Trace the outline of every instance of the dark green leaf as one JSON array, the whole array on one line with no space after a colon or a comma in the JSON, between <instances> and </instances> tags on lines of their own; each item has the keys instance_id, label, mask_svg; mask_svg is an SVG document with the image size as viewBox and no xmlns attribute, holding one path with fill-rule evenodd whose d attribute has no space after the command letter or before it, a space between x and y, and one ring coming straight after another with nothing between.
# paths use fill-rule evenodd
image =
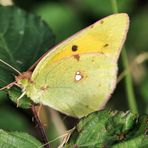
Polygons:
<instances>
[{"instance_id":1,"label":"dark green leaf","mask_svg":"<svg viewBox=\"0 0 148 148\"><path fill-rule=\"evenodd\" d=\"M76 129L72 135L67 145L65 146L70 147L71 147L75 145L79 147L95 148L98 147L109 147L113 146L118 147L119 144L124 145L128 144L129 146L134 148L136 142L137 147L138 146L142 146L143 141L146 137L145 132L148 127L147 122L146 124L147 119L146 115L141 117L137 115L130 112L126 112L126 113L117 111L113 112L106 110L102 111L93 113L86 117L80 120L79 124L78 124Z\"/></svg>"},{"instance_id":2,"label":"dark green leaf","mask_svg":"<svg viewBox=\"0 0 148 148\"><path fill-rule=\"evenodd\" d=\"M25 71L49 48L53 45L53 35L51 31L48 27L40 18L35 16L36 15L26 13L26 12L16 7L12 6L6 7L0 6L0 57L1 59L8 63L16 68L21 71ZM10 78L8 79L5 74L10 75L9 73L9 69L8 68L4 69L1 68L0 75L0 80L3 81L9 82Z\"/></svg>"},{"instance_id":3,"label":"dark green leaf","mask_svg":"<svg viewBox=\"0 0 148 148\"><path fill-rule=\"evenodd\" d=\"M9 7L0 6L0 59L8 63L20 71L26 71L35 61L53 45L54 39L52 31L49 28L47 24L43 22L40 18L32 14L30 14L14 6L7 6ZM0 87L2 87L11 82L14 81L14 75L16 75L16 73L11 69L4 65L4 64L0 63ZM5 98L6 98L5 91L3 94L1 91L0 97Z\"/></svg>"},{"instance_id":4,"label":"dark green leaf","mask_svg":"<svg viewBox=\"0 0 148 148\"><path fill-rule=\"evenodd\" d=\"M17 100L21 95L22 94L21 89L20 89L17 87L11 87L13 88L9 89L8 93L11 100L15 103L17 102L18 104L17 103L18 107L25 108L30 108L32 104L32 102L26 95L24 96L20 99L19 99L18 103Z\"/></svg>"},{"instance_id":5,"label":"dark green leaf","mask_svg":"<svg viewBox=\"0 0 148 148\"><path fill-rule=\"evenodd\" d=\"M11 104L3 104L2 106L1 104L0 111L0 117L3 117L0 120L0 127L5 130L5 129L10 131L11 130L15 130L20 131L20 130L24 132L28 132L30 127L29 122L28 118L27 120L25 114L17 110L19 109L16 108L9 105Z\"/></svg>"},{"instance_id":6,"label":"dark green leaf","mask_svg":"<svg viewBox=\"0 0 148 148\"><path fill-rule=\"evenodd\" d=\"M21 148L19 147L24 148L37 148L41 147L41 143L38 140L31 136L26 133L18 132L7 132L1 129L0 132L0 147L3 148Z\"/></svg>"}]
</instances>

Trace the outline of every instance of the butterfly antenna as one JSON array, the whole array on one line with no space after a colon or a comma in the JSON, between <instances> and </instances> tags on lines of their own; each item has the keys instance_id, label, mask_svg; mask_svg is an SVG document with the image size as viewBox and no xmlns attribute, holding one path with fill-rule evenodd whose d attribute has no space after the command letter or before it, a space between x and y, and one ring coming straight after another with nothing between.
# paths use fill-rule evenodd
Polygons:
<instances>
[{"instance_id":1,"label":"butterfly antenna","mask_svg":"<svg viewBox=\"0 0 148 148\"><path fill-rule=\"evenodd\" d=\"M0 62L6 65L12 69L19 74L21 74L21 72L20 72L15 68L6 62L1 59L0 58Z\"/></svg>"}]
</instances>

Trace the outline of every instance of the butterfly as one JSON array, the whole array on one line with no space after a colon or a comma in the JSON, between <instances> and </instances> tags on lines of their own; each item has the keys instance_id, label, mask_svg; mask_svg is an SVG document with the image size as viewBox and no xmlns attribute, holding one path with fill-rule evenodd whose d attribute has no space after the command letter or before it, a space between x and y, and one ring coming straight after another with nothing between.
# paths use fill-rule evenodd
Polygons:
<instances>
[{"instance_id":1,"label":"butterfly","mask_svg":"<svg viewBox=\"0 0 148 148\"><path fill-rule=\"evenodd\" d=\"M101 110L105 105L109 99L114 90L116 85L117 73L118 65L117 67L117 62L128 31L129 23L129 16L125 13L119 13L111 15L100 20L70 37L56 46L48 52L38 61L36 66L33 71L28 70L28 71L20 73L16 78L16 84L21 88L23 93L20 98L24 95L26 95L35 103L39 103L50 107L61 112L74 117L80 118L89 114L94 111Z\"/></svg>"}]
</instances>

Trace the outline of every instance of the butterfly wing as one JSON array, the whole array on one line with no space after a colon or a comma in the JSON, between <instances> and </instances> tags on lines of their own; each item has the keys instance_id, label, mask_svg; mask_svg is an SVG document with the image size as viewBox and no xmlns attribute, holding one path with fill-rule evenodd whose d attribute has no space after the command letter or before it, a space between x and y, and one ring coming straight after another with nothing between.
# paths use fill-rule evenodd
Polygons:
<instances>
[{"instance_id":1,"label":"butterfly wing","mask_svg":"<svg viewBox=\"0 0 148 148\"><path fill-rule=\"evenodd\" d=\"M74 35L57 46L53 48L53 50L46 54L43 58L38 64L33 73L31 78L33 82L27 91L28 94L33 101L36 102L42 103L62 112L75 117L81 117L86 115L103 107L108 99L110 94L112 93L115 86L116 81L117 69L117 60L119 56L121 48L125 40L129 24L129 20L127 14L122 13L118 14L112 15L101 20Z\"/></svg>"}]
</instances>

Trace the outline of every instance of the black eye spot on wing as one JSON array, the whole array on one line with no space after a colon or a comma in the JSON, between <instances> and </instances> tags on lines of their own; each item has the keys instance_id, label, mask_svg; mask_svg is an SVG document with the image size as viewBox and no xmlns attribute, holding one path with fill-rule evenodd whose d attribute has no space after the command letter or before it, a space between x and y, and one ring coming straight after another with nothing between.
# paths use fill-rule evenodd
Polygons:
<instances>
[{"instance_id":1,"label":"black eye spot on wing","mask_svg":"<svg viewBox=\"0 0 148 148\"><path fill-rule=\"evenodd\" d=\"M77 45L73 45L71 49L72 49L73 53L74 52L78 50L78 46Z\"/></svg>"}]
</instances>

